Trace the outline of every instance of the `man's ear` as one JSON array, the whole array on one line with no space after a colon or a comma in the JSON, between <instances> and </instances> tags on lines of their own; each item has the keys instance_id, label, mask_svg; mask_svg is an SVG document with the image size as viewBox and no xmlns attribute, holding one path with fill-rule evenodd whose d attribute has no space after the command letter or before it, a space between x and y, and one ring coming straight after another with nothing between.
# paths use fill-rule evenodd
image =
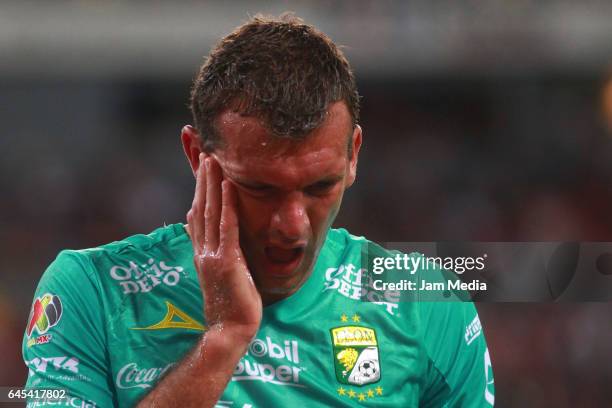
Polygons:
<instances>
[{"instance_id":1,"label":"man's ear","mask_svg":"<svg viewBox=\"0 0 612 408\"><path fill-rule=\"evenodd\" d=\"M199 156L202 151L202 143L198 132L195 128L190 125L187 125L182 128L181 133L181 140L184 152L188 160L194 176L195 177L197 173L198 168L200 164L199 160Z\"/></svg>"},{"instance_id":2,"label":"man's ear","mask_svg":"<svg viewBox=\"0 0 612 408\"><path fill-rule=\"evenodd\" d=\"M359 153L362 142L362 130L359 125L355 125L352 135L352 148L351 155L349 158L349 170L347 179L346 184L346 188L350 187L354 182L356 178L358 158Z\"/></svg>"}]
</instances>

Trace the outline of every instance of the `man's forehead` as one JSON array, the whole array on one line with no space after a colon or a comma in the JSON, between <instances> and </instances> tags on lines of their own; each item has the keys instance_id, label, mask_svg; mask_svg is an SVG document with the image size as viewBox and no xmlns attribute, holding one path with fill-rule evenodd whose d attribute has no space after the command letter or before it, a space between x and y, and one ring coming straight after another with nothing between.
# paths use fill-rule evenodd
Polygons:
<instances>
[{"instance_id":1,"label":"man's forehead","mask_svg":"<svg viewBox=\"0 0 612 408\"><path fill-rule=\"evenodd\" d=\"M265 121L254 115L247 115L231 107L221 112L217 117L215 124L224 146L233 142L238 142L249 145L249 138L264 139L270 139L270 142L279 142L279 144L290 141L302 141L307 139L311 139L321 133L326 134L328 138L335 139L334 134L339 133L345 135L353 128L352 123L352 119L344 101L339 101L330 104L326 112L325 118L319 126L303 137L281 136L274 135L267 127ZM263 144L266 140L258 140Z\"/></svg>"},{"instance_id":2,"label":"man's forehead","mask_svg":"<svg viewBox=\"0 0 612 408\"><path fill-rule=\"evenodd\" d=\"M324 176L328 173L337 173L342 171L348 159L347 144L352 134L352 121L344 103L331 104L326 120L315 130L301 139L282 138L273 135L256 117L244 116L237 112L231 111L223 112L218 119L217 126L223 140L221 148L216 150L215 154L224 170L230 177L233 175L252 178L270 178L275 172L287 175L300 172L304 178Z\"/></svg>"},{"instance_id":3,"label":"man's forehead","mask_svg":"<svg viewBox=\"0 0 612 408\"><path fill-rule=\"evenodd\" d=\"M264 121L256 116L247 116L234 109L227 109L219 114L216 121L216 126L222 142L220 148L225 156L246 152L253 153L258 152L270 154L290 154L300 150L311 150L323 147L334 147L347 146L353 129L352 119L344 102L338 101L329 105L325 119L316 129L302 137L278 136L268 129Z\"/></svg>"}]
</instances>

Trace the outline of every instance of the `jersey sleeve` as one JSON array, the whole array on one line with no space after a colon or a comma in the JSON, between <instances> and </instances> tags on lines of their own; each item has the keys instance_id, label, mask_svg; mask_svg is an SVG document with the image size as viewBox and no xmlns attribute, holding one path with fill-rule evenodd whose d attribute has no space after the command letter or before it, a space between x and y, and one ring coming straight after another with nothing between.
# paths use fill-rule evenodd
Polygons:
<instances>
[{"instance_id":1,"label":"jersey sleeve","mask_svg":"<svg viewBox=\"0 0 612 408\"><path fill-rule=\"evenodd\" d=\"M37 288L25 331L22 348L24 361L29 370L26 388L65 390L68 406L115 407L112 389L112 381L109 370L104 311L99 283L92 264L88 257L75 251L63 251L46 270ZM32 406L58 405L56 401L43 399L27 405Z\"/></svg>"},{"instance_id":2,"label":"jersey sleeve","mask_svg":"<svg viewBox=\"0 0 612 408\"><path fill-rule=\"evenodd\" d=\"M491 361L482 327L475 307L472 302L448 301L446 302L422 302L421 307L421 318L424 325L424 341L428 356L426 377L421 398L421 407L490 407L494 405L494 383Z\"/></svg>"}]
</instances>

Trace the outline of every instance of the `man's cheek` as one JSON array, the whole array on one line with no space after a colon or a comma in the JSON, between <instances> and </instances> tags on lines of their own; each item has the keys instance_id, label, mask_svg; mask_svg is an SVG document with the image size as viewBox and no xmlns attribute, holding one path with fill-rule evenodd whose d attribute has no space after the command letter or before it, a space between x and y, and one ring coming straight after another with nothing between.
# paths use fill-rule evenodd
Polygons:
<instances>
[{"instance_id":1,"label":"man's cheek","mask_svg":"<svg viewBox=\"0 0 612 408\"><path fill-rule=\"evenodd\" d=\"M341 205L343 194L343 189L339 194L335 196L332 202L330 203L329 214L328 221L329 219L329 224L333 223L334 220L339 211Z\"/></svg>"},{"instance_id":2,"label":"man's cheek","mask_svg":"<svg viewBox=\"0 0 612 408\"><path fill-rule=\"evenodd\" d=\"M325 232L333 223L339 211L341 199L337 198L335 200L331 200L324 206L320 206L316 212L312 216L316 221L313 227L318 234Z\"/></svg>"},{"instance_id":3,"label":"man's cheek","mask_svg":"<svg viewBox=\"0 0 612 408\"><path fill-rule=\"evenodd\" d=\"M238 201L238 208L239 222L240 222L246 225L252 225L255 223L264 224L267 217L268 209L266 205L260 201L239 190L237 195Z\"/></svg>"}]
</instances>

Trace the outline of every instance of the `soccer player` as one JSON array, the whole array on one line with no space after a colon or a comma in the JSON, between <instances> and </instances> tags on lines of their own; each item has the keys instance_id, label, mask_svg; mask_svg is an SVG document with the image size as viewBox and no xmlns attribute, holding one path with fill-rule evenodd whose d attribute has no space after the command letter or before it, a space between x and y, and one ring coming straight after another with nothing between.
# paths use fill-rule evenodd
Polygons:
<instances>
[{"instance_id":1,"label":"soccer player","mask_svg":"<svg viewBox=\"0 0 612 408\"><path fill-rule=\"evenodd\" d=\"M364 302L368 292L362 255L365 247L386 254L383 249L342 229L331 229L346 189L354 183L363 132L358 124L359 100L354 78L345 56L327 36L293 16L276 19L255 17L218 42L202 67L192 88L191 103L194 125L182 128L181 141L196 181L195 196L185 224L175 224L93 249L63 251L44 273L37 290L23 342L24 359L29 368L28 387L66 389L67 397L59 403L48 399L30 402L28 406L131 407L262 407L279 406L476 407L493 405L493 378L485 340L474 306L468 302L394 302L379 298Z\"/></svg>"}]
</instances>

